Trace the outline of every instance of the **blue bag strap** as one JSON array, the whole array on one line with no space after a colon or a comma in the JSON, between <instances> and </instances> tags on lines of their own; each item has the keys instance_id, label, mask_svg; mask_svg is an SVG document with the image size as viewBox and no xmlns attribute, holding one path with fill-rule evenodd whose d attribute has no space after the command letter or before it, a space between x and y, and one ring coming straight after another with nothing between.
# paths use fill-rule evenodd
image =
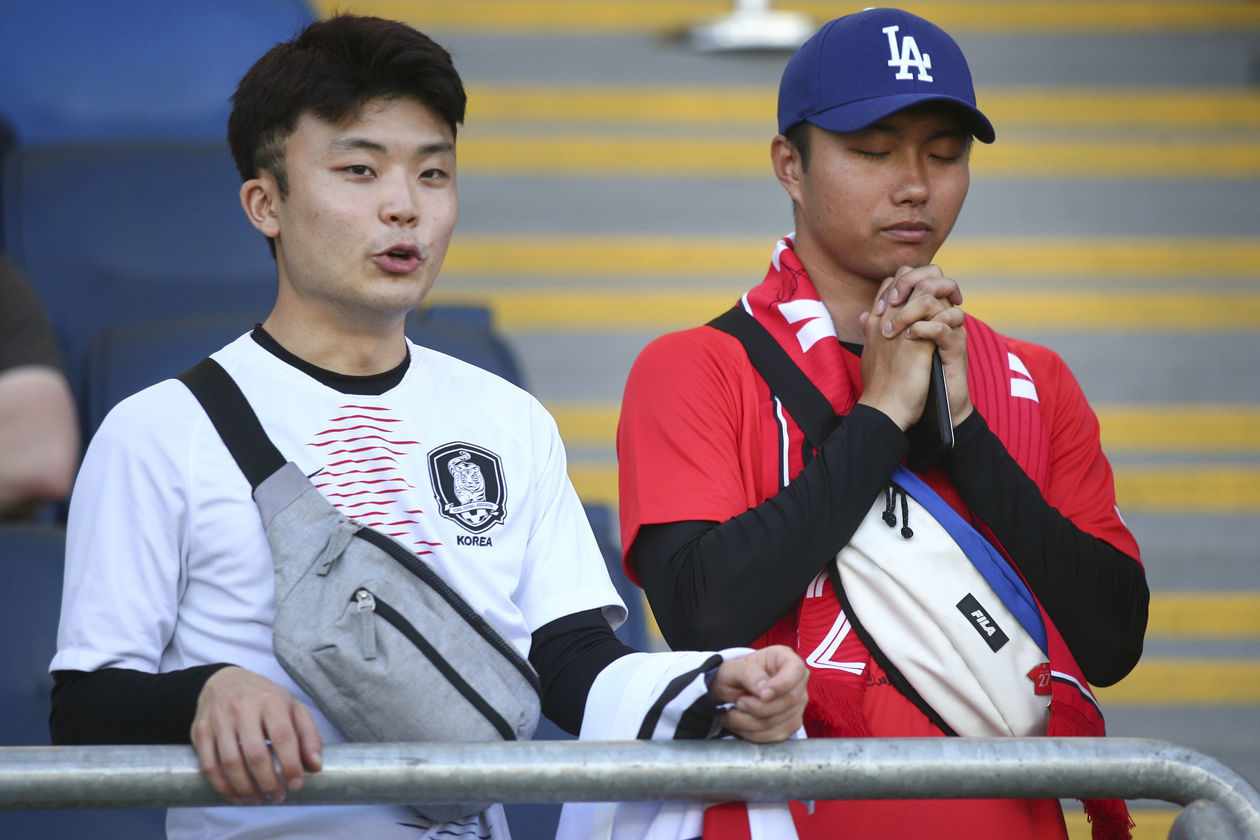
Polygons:
<instances>
[{"instance_id":1,"label":"blue bag strap","mask_svg":"<svg viewBox=\"0 0 1260 840\"><path fill-rule=\"evenodd\" d=\"M921 505L944 529L966 555L977 570L1044 653L1048 650L1047 636L1041 612L1025 582L995 548L924 481L905 467L898 466L890 478Z\"/></svg>"}]
</instances>

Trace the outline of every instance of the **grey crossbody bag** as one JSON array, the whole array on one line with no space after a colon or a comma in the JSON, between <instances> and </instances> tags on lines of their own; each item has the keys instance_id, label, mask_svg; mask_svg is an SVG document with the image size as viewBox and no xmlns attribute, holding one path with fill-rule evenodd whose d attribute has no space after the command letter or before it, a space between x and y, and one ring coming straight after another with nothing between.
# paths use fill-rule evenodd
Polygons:
<instances>
[{"instance_id":1,"label":"grey crossbody bag","mask_svg":"<svg viewBox=\"0 0 1260 840\"><path fill-rule=\"evenodd\" d=\"M388 536L353 521L331 505L295 464L287 461L271 441L237 384L218 363L208 357L178 377L195 395L250 484L272 552L275 572L274 652L281 665L350 741L470 741L527 740L537 727L541 703L540 681L527 660L420 558ZM483 810L490 802L415 806L427 818L445 822Z\"/></svg>"}]
</instances>

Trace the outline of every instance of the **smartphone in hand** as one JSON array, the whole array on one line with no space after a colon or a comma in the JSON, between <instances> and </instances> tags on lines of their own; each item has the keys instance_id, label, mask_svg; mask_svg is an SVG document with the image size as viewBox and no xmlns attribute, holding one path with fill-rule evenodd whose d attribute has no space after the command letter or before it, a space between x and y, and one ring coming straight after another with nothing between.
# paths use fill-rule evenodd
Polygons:
<instances>
[{"instance_id":1,"label":"smartphone in hand","mask_svg":"<svg viewBox=\"0 0 1260 840\"><path fill-rule=\"evenodd\" d=\"M906 465L911 469L920 472L925 471L937 460L952 448L954 441L952 418L942 362L939 349L933 353L926 403L922 417L906 431L911 445Z\"/></svg>"}]
</instances>

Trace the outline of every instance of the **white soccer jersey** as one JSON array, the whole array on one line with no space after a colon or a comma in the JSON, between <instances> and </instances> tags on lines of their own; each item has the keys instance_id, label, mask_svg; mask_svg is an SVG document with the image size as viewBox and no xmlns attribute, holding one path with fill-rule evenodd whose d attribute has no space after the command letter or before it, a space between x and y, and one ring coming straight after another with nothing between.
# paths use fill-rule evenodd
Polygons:
<instances>
[{"instance_id":1,"label":"white soccer jersey","mask_svg":"<svg viewBox=\"0 0 1260 840\"><path fill-rule=\"evenodd\" d=\"M401 382L381 396L345 395L272 355L247 334L213 355L243 390L273 442L346 514L395 537L432 566L520 652L528 656L531 632L556 618L600 607L615 629L626 616L566 471L565 454L553 420L531 395L495 376L431 350L409 344L411 362ZM67 539L67 563L57 652L50 669L90 671L113 666L155 673L220 662L234 663L277 682L312 710L326 743L344 739L280 667L271 650L274 567L249 485L196 400L182 383L169 379L118 404L105 420L88 449L73 493ZM302 807L173 809L167 821L170 837L427 837L409 809L385 807ZM502 837L502 810L494 808L487 829Z\"/></svg>"}]
</instances>

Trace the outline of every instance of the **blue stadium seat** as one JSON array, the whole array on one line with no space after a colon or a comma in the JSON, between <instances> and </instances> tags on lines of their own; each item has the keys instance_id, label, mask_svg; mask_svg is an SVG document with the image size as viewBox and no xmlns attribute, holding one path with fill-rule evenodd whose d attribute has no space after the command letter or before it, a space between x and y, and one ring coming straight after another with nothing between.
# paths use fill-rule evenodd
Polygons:
<instances>
[{"instance_id":1,"label":"blue stadium seat","mask_svg":"<svg viewBox=\"0 0 1260 840\"><path fill-rule=\"evenodd\" d=\"M88 375L98 366L93 345L102 330L161 320L195 320L228 313L246 328L264 319L275 298L275 266L263 237L248 224L236 198L239 178L222 143L28 150L9 156L4 174L8 255L24 268L42 299L59 338L72 388L81 400L89 395ZM504 344L490 331L489 316L481 307L443 307L448 313L438 320L419 312L409 321L409 333L419 341L493 371L521 385L521 370ZM66 219L92 220L67 232Z\"/></svg>"},{"instance_id":2,"label":"blue stadium seat","mask_svg":"<svg viewBox=\"0 0 1260 840\"><path fill-rule=\"evenodd\" d=\"M489 308L477 305L436 304L422 307L409 314L406 326L407 335L414 342L462 360L495 374L521 388L526 388L526 381L515 354L494 327Z\"/></svg>"},{"instance_id":3,"label":"blue stadium seat","mask_svg":"<svg viewBox=\"0 0 1260 840\"><path fill-rule=\"evenodd\" d=\"M11 641L3 647L5 664L0 673L4 685L0 689L0 707L6 711L0 718L0 745L48 745L47 723L51 682L47 669L54 652L63 572L64 528L58 524L0 524L0 585L9 595L5 609L0 612L0 625L5 629L4 638Z\"/></svg>"},{"instance_id":4,"label":"blue stadium seat","mask_svg":"<svg viewBox=\"0 0 1260 840\"><path fill-rule=\"evenodd\" d=\"M262 53L317 18L305 0L218 0L211 4L160 3L149 0L43 0L38 3L5 3L0 25L0 119L13 134L9 149L0 162L0 244L32 279L58 332L72 384L81 390L86 349L97 329L120 319L264 307L274 291L274 271L263 239L247 224L236 198L239 181L224 140L231 95L240 77Z\"/></svg>"},{"instance_id":5,"label":"blue stadium seat","mask_svg":"<svg viewBox=\"0 0 1260 840\"><path fill-rule=\"evenodd\" d=\"M227 161L224 137L231 96L240 77L262 53L317 18L305 0L218 0L212 3L163 3L152 0L42 0L38 2L4 2L0 22L0 118L12 138L6 155L0 142L0 247L13 253L18 264L32 270L23 250L35 260L52 259L56 269L72 253L93 270L98 252L96 225L115 251L156 249L187 253L185 265L195 264L197 236L212 255L222 248L222 260L231 260L238 238L218 239L222 201L231 205L233 224L244 224L234 199L238 180L228 163L231 179L209 191L200 190L196 161L190 164L191 177L183 178L179 165L163 170L164 146L184 144L208 150L216 160ZM78 200L56 210L53 216L23 216L22 201L44 199L43 169L83 156L91 161L100 150L137 148L154 157L156 171L146 176L142 160L118 173L119 188L108 190L94 179L64 197ZM65 288L78 296L81 284L95 280L78 272L72 259L67 273L53 272L44 292ZM135 222L140 238L116 237L128 223L127 211L139 206L152 210ZM172 204L150 188L168 178L171 190L184 193ZM25 242L27 235L47 232L55 251L40 250L47 241ZM154 305L136 297L123 305ZM123 265L100 264L101 271L127 267ZM77 194L85 189L93 196L88 202ZM68 183L85 171L80 164ZM144 224L156 213L158 225ZM168 272L182 263L167 263Z\"/></svg>"},{"instance_id":6,"label":"blue stadium seat","mask_svg":"<svg viewBox=\"0 0 1260 840\"><path fill-rule=\"evenodd\" d=\"M247 331L264 318L266 309L237 313L219 313L200 316L117 323L103 327L96 335L87 354L88 366L80 403L85 433L89 438L111 408L122 399L157 382L176 375ZM494 332L489 312L485 307L458 305L427 306L410 313L406 332L413 341L496 373L515 384L522 385L521 369L507 344Z\"/></svg>"},{"instance_id":7,"label":"blue stadium seat","mask_svg":"<svg viewBox=\"0 0 1260 840\"><path fill-rule=\"evenodd\" d=\"M80 400L85 438L89 439L111 408L123 399L151 385L177 375L213 352L251 329L261 317L222 314L188 318L160 319L144 322L114 324L103 328L95 337L91 345L84 397Z\"/></svg>"},{"instance_id":8,"label":"blue stadium seat","mask_svg":"<svg viewBox=\"0 0 1260 840\"><path fill-rule=\"evenodd\" d=\"M78 396L84 391L88 349L98 330L116 323L226 312L249 312L255 321L264 317L275 297L275 268L263 237L247 223L236 196L240 181L222 141L207 144L99 146L88 148L19 149L8 156L3 176L5 240L10 257L24 269L44 302L64 353L68 376Z\"/></svg>"},{"instance_id":9,"label":"blue stadium seat","mask_svg":"<svg viewBox=\"0 0 1260 840\"><path fill-rule=\"evenodd\" d=\"M241 76L263 52L316 18L304 0L217 0L211 3L169 3L150 0L41 0L37 2L6 2L0 23L0 117L13 125L20 145L27 147L142 140L198 140L221 143L230 106L229 98Z\"/></svg>"},{"instance_id":10,"label":"blue stadium seat","mask_svg":"<svg viewBox=\"0 0 1260 840\"><path fill-rule=\"evenodd\" d=\"M52 682L47 670L55 649L63 570L64 528L56 525L0 524L0 591L7 593L6 606L0 613L0 637L9 640L0 656L0 746L46 746L50 744L48 730L49 698ZM101 840L160 840L165 837L163 809L91 809L55 811L0 811L0 838L56 838L89 837Z\"/></svg>"}]
</instances>

